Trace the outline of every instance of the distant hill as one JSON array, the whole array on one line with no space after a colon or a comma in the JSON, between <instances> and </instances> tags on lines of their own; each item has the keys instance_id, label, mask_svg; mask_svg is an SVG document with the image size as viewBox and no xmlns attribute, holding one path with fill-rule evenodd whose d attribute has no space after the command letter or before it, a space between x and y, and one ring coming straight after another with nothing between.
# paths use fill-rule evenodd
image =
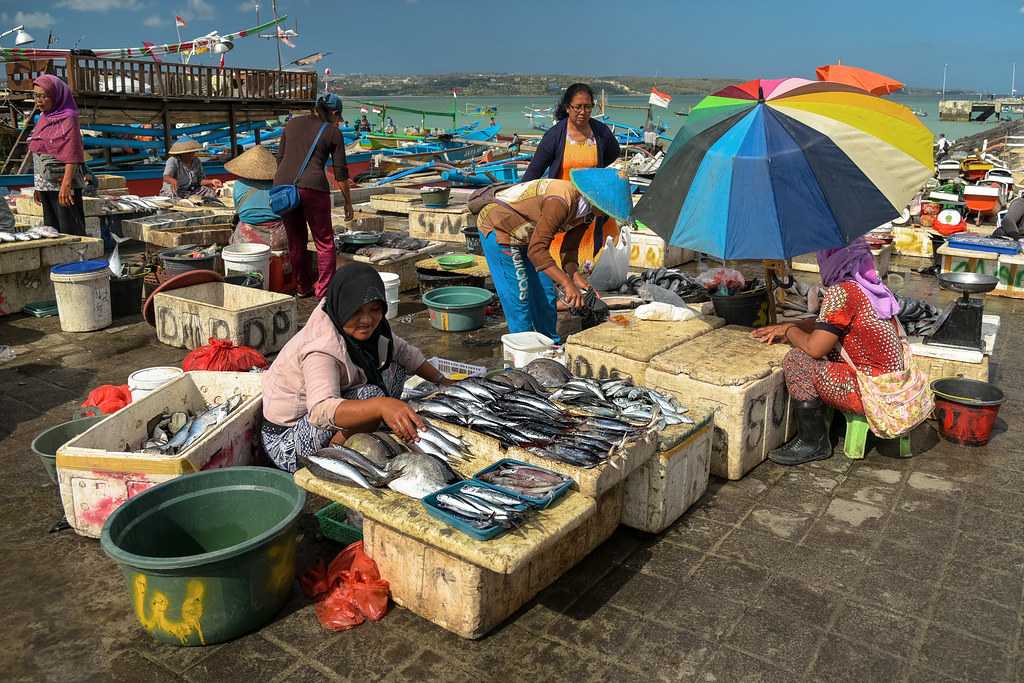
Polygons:
<instances>
[{"instance_id":1,"label":"distant hill","mask_svg":"<svg viewBox=\"0 0 1024 683\"><path fill-rule=\"evenodd\" d=\"M455 88L464 96L555 96L573 82L587 82L597 91L604 90L609 95L647 95L653 85L673 95L706 94L745 79L674 78L643 76L606 76L559 74L528 75L524 74L457 74L411 75L350 74L332 75L329 79L329 89L347 96L391 96L408 95L437 96L450 95Z\"/></svg>"}]
</instances>

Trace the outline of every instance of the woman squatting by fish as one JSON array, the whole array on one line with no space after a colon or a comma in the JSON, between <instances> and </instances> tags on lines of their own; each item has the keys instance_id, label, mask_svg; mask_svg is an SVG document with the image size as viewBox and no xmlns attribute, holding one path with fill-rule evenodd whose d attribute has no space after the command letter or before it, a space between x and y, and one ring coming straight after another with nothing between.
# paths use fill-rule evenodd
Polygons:
<instances>
[{"instance_id":1,"label":"woman squatting by fish","mask_svg":"<svg viewBox=\"0 0 1024 683\"><path fill-rule=\"evenodd\" d=\"M340 445L352 434L374 432L383 421L400 439L412 443L425 428L422 419L400 398L405 380L411 373L440 385L451 383L435 368L426 361L423 352L393 334L385 316L388 306L381 276L370 265L354 262L333 273L324 300L312 313L305 327L285 345L263 378L263 424L260 437L267 453L279 468L294 473L300 456L308 456L331 444Z\"/></svg>"}]
</instances>

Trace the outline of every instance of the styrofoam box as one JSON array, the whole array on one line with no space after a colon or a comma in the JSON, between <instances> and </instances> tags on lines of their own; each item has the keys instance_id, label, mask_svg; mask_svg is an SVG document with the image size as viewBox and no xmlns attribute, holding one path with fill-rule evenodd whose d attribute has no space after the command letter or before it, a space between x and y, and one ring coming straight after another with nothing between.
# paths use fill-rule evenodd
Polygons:
<instances>
[{"instance_id":1,"label":"styrofoam box","mask_svg":"<svg viewBox=\"0 0 1024 683\"><path fill-rule=\"evenodd\" d=\"M711 411L694 408L687 414L696 424L671 426L662 432L658 452L645 464L632 473L626 480L622 524L648 533L659 533L676 521L705 493L708 484L714 432L714 416Z\"/></svg>"},{"instance_id":2,"label":"styrofoam box","mask_svg":"<svg viewBox=\"0 0 1024 683\"><path fill-rule=\"evenodd\" d=\"M188 372L99 422L58 449L56 460L60 493L67 521L80 535L98 537L106 518L128 498L157 484L183 475L209 469L254 463L254 448L262 415L262 384L260 374L209 371ZM183 452L173 456L161 456L140 452L147 438L147 423L159 414L183 411L200 414L209 407L240 393L244 401L220 424Z\"/></svg>"},{"instance_id":3,"label":"styrofoam box","mask_svg":"<svg viewBox=\"0 0 1024 683\"><path fill-rule=\"evenodd\" d=\"M191 286L155 295L155 314L157 337L160 342L171 346L194 349L207 344L210 338L229 339L237 344L253 347L264 355L279 351L298 330L296 299L290 296L263 290L217 282Z\"/></svg>"}]
</instances>

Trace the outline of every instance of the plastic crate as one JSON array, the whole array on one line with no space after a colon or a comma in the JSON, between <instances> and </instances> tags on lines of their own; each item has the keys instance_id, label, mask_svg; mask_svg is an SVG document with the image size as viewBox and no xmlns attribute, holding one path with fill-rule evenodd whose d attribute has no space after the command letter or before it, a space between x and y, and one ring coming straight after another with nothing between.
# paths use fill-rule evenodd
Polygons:
<instances>
[{"instance_id":1,"label":"plastic crate","mask_svg":"<svg viewBox=\"0 0 1024 683\"><path fill-rule=\"evenodd\" d=\"M55 316L58 315L58 309L55 301L45 301L28 304L23 308L23 312L38 318Z\"/></svg>"},{"instance_id":2,"label":"plastic crate","mask_svg":"<svg viewBox=\"0 0 1024 683\"><path fill-rule=\"evenodd\" d=\"M346 521L346 516L348 509L338 503L330 503L316 512L315 515L319 523L321 534L326 538L345 546L352 544L363 539L362 531L353 526Z\"/></svg>"},{"instance_id":3,"label":"plastic crate","mask_svg":"<svg viewBox=\"0 0 1024 683\"><path fill-rule=\"evenodd\" d=\"M483 529L479 529L464 521L452 515L445 510L437 506L437 496L446 493L457 493L465 486L469 485L496 490L501 490L485 482L472 480L468 481L461 481L446 487L426 496L421 499L422 504L431 516L475 539L481 541L491 540L509 530L499 525L493 525ZM522 507L525 509L529 506L524 502Z\"/></svg>"},{"instance_id":4,"label":"plastic crate","mask_svg":"<svg viewBox=\"0 0 1024 683\"><path fill-rule=\"evenodd\" d=\"M473 480L484 485L520 499L537 509L542 509L546 508L563 495L574 484L573 480L565 475L546 468L510 458L505 458L482 470L473 475ZM512 464L521 465L544 471L565 479L564 483L553 490L547 495L543 497L528 496L510 489L478 479L479 476L496 469L504 464Z\"/></svg>"},{"instance_id":5,"label":"plastic crate","mask_svg":"<svg viewBox=\"0 0 1024 683\"><path fill-rule=\"evenodd\" d=\"M463 379L471 377L479 377L484 376L487 372L487 368L479 366L457 362L437 357L433 357L427 360L432 365L440 372L450 379Z\"/></svg>"}]
</instances>

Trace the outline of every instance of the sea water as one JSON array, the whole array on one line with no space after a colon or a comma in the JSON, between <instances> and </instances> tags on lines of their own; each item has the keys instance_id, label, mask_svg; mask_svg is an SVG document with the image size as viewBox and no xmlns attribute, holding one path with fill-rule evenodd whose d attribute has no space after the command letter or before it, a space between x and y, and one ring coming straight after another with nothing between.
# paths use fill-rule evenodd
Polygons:
<instances>
[{"instance_id":1,"label":"sea water","mask_svg":"<svg viewBox=\"0 0 1024 683\"><path fill-rule=\"evenodd\" d=\"M465 114L467 107L497 107L496 122L502 126L502 133L523 132L538 132L523 113L525 109L541 109L553 107L557 104L558 94L546 96L483 97L473 96L458 96L358 97L346 98L344 117L352 122L360 116L358 100L437 112L456 112L459 127L476 121L482 127L489 125L490 115ZM977 123L940 121L938 117L938 96L911 96L896 94L889 99L928 115L919 120L937 136L940 132L952 139L977 133L995 126L999 122ZM608 96L607 118L618 123L639 127L644 123L646 111L633 109L616 109L613 105L621 105L647 107L647 96ZM653 108L656 121L668 129L668 135L673 134L687 119L675 112L686 112L703 98L703 94L675 95L667 109ZM420 115L405 112L389 110L388 114L393 118L398 128L421 125ZM428 127L449 128L452 119L431 116L426 119ZM550 116L537 116L537 123L550 124ZM371 113L367 116L375 125L380 118Z\"/></svg>"}]
</instances>

